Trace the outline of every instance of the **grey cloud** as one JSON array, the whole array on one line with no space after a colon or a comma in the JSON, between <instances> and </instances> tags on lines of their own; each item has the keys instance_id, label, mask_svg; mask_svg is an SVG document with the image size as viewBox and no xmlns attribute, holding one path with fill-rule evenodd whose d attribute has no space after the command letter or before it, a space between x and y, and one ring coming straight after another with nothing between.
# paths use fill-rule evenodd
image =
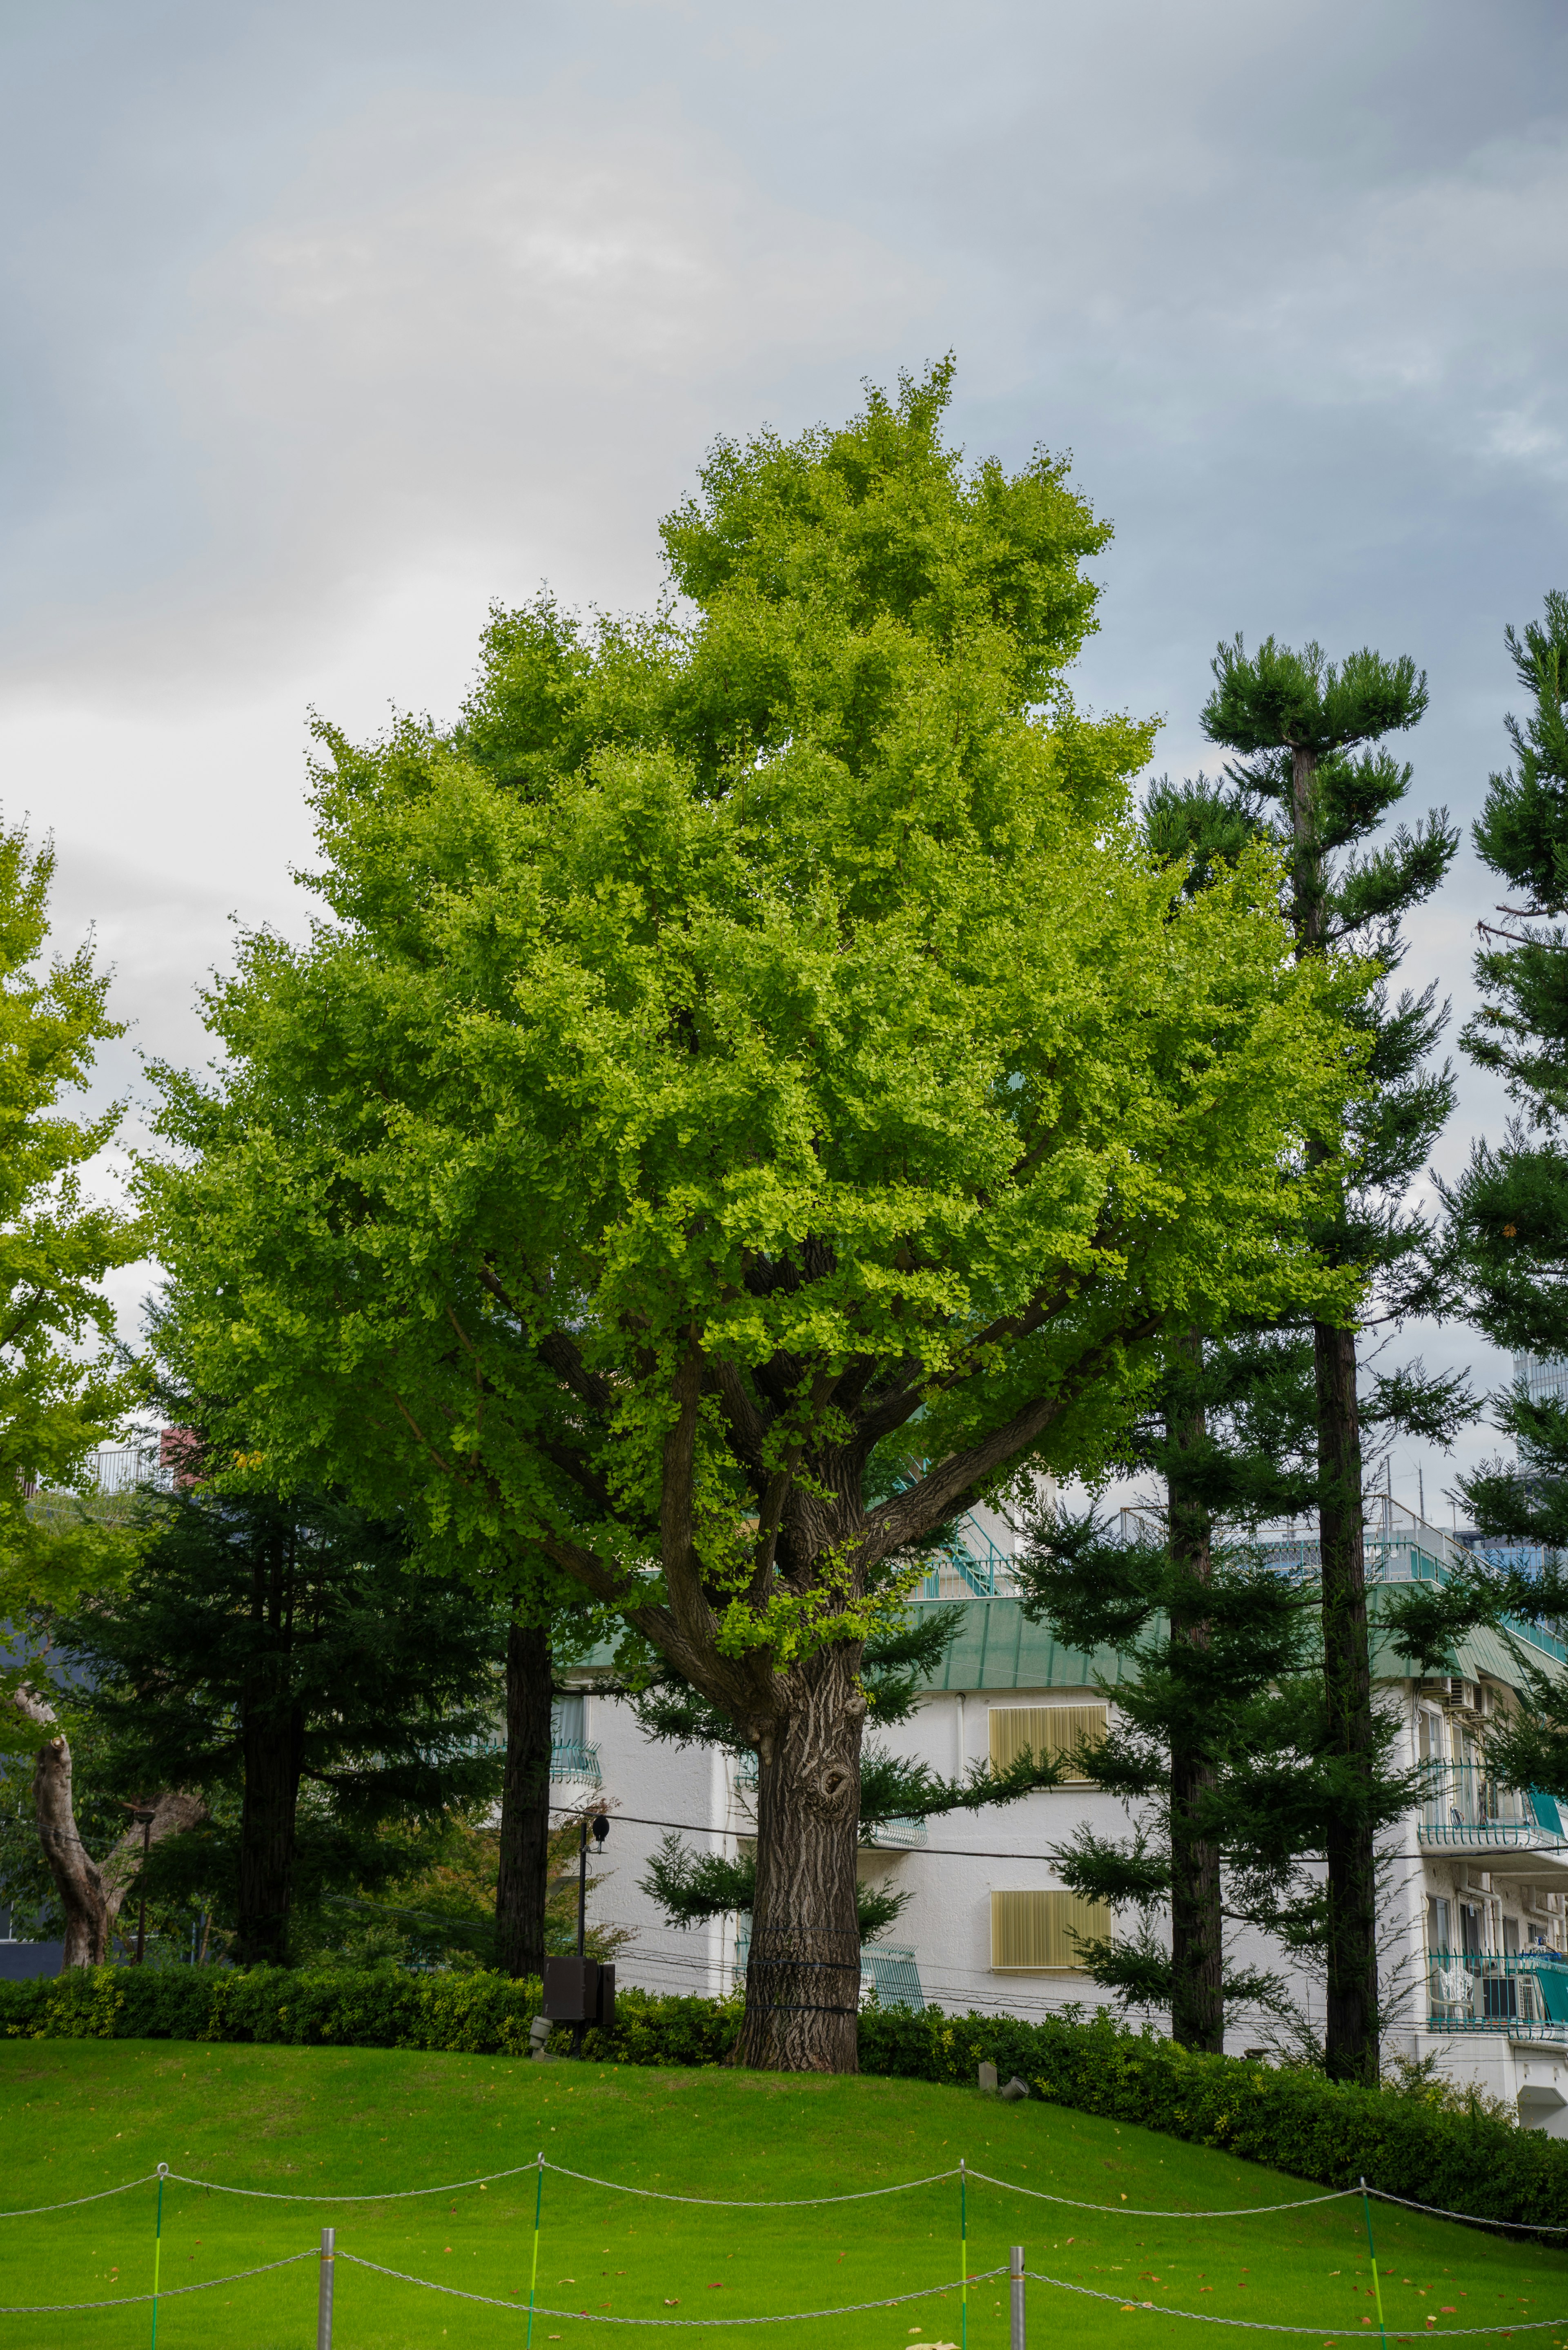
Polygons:
<instances>
[{"instance_id":1,"label":"grey cloud","mask_svg":"<svg viewBox=\"0 0 1568 2350\"><path fill-rule=\"evenodd\" d=\"M958 349L957 431L974 451L1072 447L1081 485L1118 528L1079 689L1091 702L1167 714L1157 765L1213 764L1196 725L1216 638L1237 629L1412 651L1431 671L1433 712L1409 743L1421 797L1474 815L1512 690L1500 634L1561 583L1568 484L1568 21L1552 0L1336 0L1260 9L1253 0L974 0L961 13L930 0L767 7L733 0L612 0L578 11L486 0L277 0L225 10L67 0L8 26L0 199L28 231L9 255L12 532L0 567L0 740L19 796L57 827L75 904L111 912L149 1041L196 1050L177 979L225 951L219 907L299 920L285 867L306 852L297 722L312 699L363 730L392 702L452 708L489 593L522 597L545 574L572 598L645 602L658 584L653 528L715 432L845 413L862 377ZM1438 976L1465 1011L1471 926L1493 893L1468 855L1440 904L1413 925L1408 979ZM1469 1074L1444 1165L1501 1117L1496 1096ZM212 900L171 911L170 885Z\"/></svg>"}]
</instances>

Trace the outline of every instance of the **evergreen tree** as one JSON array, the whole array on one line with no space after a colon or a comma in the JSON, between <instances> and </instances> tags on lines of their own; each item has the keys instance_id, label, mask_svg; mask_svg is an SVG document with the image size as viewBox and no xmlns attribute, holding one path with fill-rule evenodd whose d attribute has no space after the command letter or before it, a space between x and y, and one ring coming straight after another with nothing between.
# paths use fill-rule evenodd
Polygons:
<instances>
[{"instance_id":1,"label":"evergreen tree","mask_svg":"<svg viewBox=\"0 0 1568 2350\"><path fill-rule=\"evenodd\" d=\"M149 1875L165 1891L186 1880L227 1894L234 1922L233 1954L241 1963L286 1962L295 1904L317 1905L325 1890L384 1883L408 1863L395 1825L441 1819L450 1806L493 1794L500 1775L495 1752L496 1674L505 1620L455 1579L419 1571L404 1531L328 1497L285 1502L263 1492L217 1492L197 1488L158 1502L146 1549L124 1589L59 1622L57 1639L113 1749L111 1789L125 1795L152 1784L233 1792L240 1804L159 1847Z\"/></svg>"},{"instance_id":2,"label":"evergreen tree","mask_svg":"<svg viewBox=\"0 0 1568 2350\"><path fill-rule=\"evenodd\" d=\"M1479 854L1510 889L1501 924L1485 924L1475 967L1482 1001L1460 1039L1472 1060L1501 1073L1515 1110L1501 1144L1478 1140L1462 1177L1444 1192L1446 1218L1438 1263L1450 1311L1464 1312L1500 1347L1548 1359L1568 1357L1568 936L1562 919L1568 907L1568 594L1549 592L1542 620L1504 633L1517 679L1531 701L1527 716L1504 721L1515 764L1492 775L1474 837ZM1550 1395L1532 1399L1523 1379L1491 1400L1501 1431L1515 1440L1517 1457L1491 1459L1459 1485L1478 1530L1494 1545L1541 1547L1539 1564L1477 1562L1441 1587L1405 1595L1399 1611L1402 1638L1428 1670L1450 1670L1453 1643L1477 1624L1530 1623L1563 1634L1568 1617L1568 1406ZM1561 1686L1514 1644L1521 1704L1507 1726L1488 1733L1488 1761L1511 1785L1568 1794L1568 1712Z\"/></svg>"},{"instance_id":3,"label":"evergreen tree","mask_svg":"<svg viewBox=\"0 0 1568 2350\"><path fill-rule=\"evenodd\" d=\"M1546 1359L1568 1356L1568 941L1562 919L1568 905L1568 594L1548 594L1543 621L1505 635L1516 674L1532 702L1528 718L1505 721L1517 764L1491 776L1482 815L1473 830L1477 850L1511 891L1504 927L1489 927L1475 965L1483 1002L1461 1038L1470 1058L1502 1074L1516 1113L1500 1147L1479 1141L1464 1175L1448 1196L1447 1264L1473 1318L1494 1344ZM1519 1445L1519 1465L1492 1462L1463 1486L1479 1527L1497 1539L1568 1550L1568 1408L1549 1399L1532 1402L1521 1382L1500 1405L1500 1423Z\"/></svg>"},{"instance_id":4,"label":"evergreen tree","mask_svg":"<svg viewBox=\"0 0 1568 2350\"><path fill-rule=\"evenodd\" d=\"M1228 773L1241 812L1271 810L1286 871L1286 911L1300 962L1353 952L1367 957L1376 972L1349 1024L1347 1050L1359 1047L1366 1088L1345 1118L1310 1135L1308 1165L1332 1177L1334 1196L1314 1235L1325 1262L1358 1271L1368 1284L1363 1314L1313 1323L1324 1688L1331 1749L1342 1763L1341 1798L1326 1824L1326 2066L1332 2077L1375 2081L1378 2068L1376 1847L1379 1735L1372 1703L1363 1534L1363 1448L1357 1390L1358 1328L1430 1301L1425 1279L1427 1229L1400 1204L1452 1107L1452 1074L1428 1065L1448 1014L1431 989L1391 1000L1386 982L1403 958L1400 919L1438 888L1458 846L1444 810L1397 828L1377 847L1364 847L1407 795L1412 772L1385 746L1384 737L1415 725L1427 709L1427 684L1407 657L1390 662L1366 649L1334 665L1315 644L1298 653L1269 639L1249 658L1240 639L1219 648L1203 722L1209 738L1239 755ZM1410 1406L1440 1422L1447 1383L1438 1382Z\"/></svg>"},{"instance_id":5,"label":"evergreen tree","mask_svg":"<svg viewBox=\"0 0 1568 2350\"><path fill-rule=\"evenodd\" d=\"M1127 1805L1134 1829L1119 1838L1084 1827L1056 1858L1070 1888L1142 1921L1137 1936L1085 1943L1079 1956L1092 1976L1131 2005L1168 2007L1174 2038L1193 2048L1220 2049L1228 2009L1251 2003L1293 2012L1277 1971L1236 1969L1227 1949L1234 1927L1256 1928L1306 1966L1322 1970L1327 1918L1320 1872L1331 1817L1345 1799L1345 1771L1329 1733L1317 1626L1318 1581L1261 1558L1251 1537L1261 1521L1304 1514L1318 1489L1311 1334L1270 1331L1176 1345L1164 1380L1121 1465L1127 1473L1150 1470L1164 1482L1163 1507L1138 1511L1137 1538L1121 1540L1095 1515L1036 1514L1019 1564L1030 1614L1047 1618L1065 1644L1116 1654L1115 1726L1077 1764ZM1372 1762L1355 1797L1379 1829L1403 1814L1412 1797L1409 1774L1393 1763L1394 1725L1377 1716ZM1168 1948L1156 1932L1159 1916L1168 1918ZM1294 2009L1297 2039L1310 2028Z\"/></svg>"}]
</instances>

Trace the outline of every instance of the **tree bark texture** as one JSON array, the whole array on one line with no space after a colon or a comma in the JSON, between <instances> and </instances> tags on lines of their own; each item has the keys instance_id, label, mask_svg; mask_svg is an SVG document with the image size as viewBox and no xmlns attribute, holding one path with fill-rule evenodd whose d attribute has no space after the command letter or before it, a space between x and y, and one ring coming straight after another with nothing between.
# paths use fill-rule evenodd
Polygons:
<instances>
[{"instance_id":1,"label":"tree bark texture","mask_svg":"<svg viewBox=\"0 0 1568 2350\"><path fill-rule=\"evenodd\" d=\"M253 1562L252 1621L257 1642L240 1700L244 1775L234 1955L241 1965L286 1963L294 1875L298 1793L304 1757L304 1711L293 1693L294 1535L280 1534L258 1551Z\"/></svg>"},{"instance_id":2,"label":"tree bark texture","mask_svg":"<svg viewBox=\"0 0 1568 2350\"><path fill-rule=\"evenodd\" d=\"M74 1808L73 1762L67 1737L60 1731L38 1750L32 1787L40 1843L66 1919L61 1971L104 1963L115 1921L138 1873L143 1855L144 1833L140 1824L127 1829L100 1865L94 1862L78 1830ZM171 1834L197 1825L208 1815L202 1799L177 1790L163 1790L151 1802L153 1816L145 1840L150 1846ZM13 1704L38 1728L55 1727L57 1718L48 1703L24 1687L13 1692Z\"/></svg>"},{"instance_id":3,"label":"tree bark texture","mask_svg":"<svg viewBox=\"0 0 1568 2350\"><path fill-rule=\"evenodd\" d=\"M282 1709L264 1703L246 1709L243 1726L244 1779L234 1955L240 1965L286 1964L294 1876L297 1805L304 1740L303 1716L298 1707Z\"/></svg>"},{"instance_id":4,"label":"tree bark texture","mask_svg":"<svg viewBox=\"0 0 1568 2350\"><path fill-rule=\"evenodd\" d=\"M756 1884L746 1979L746 2011L734 2061L759 2069L846 2073L857 2071L857 2020L861 1965L856 1894L861 1742L866 1701L857 1686L858 1647L842 1643L816 1652L784 1675L786 1704L760 1740Z\"/></svg>"},{"instance_id":5,"label":"tree bark texture","mask_svg":"<svg viewBox=\"0 0 1568 2350\"><path fill-rule=\"evenodd\" d=\"M1356 1350L1354 1332L1314 1325L1320 1482L1320 1543L1325 1691L1331 1753L1344 1763L1349 1790L1369 1786L1376 1759L1361 1496L1362 1467L1356 1389ZM1326 1831L1327 1901L1325 2066L1330 2077L1375 2086L1379 2074L1376 1850L1370 1811L1352 1796L1333 1805Z\"/></svg>"},{"instance_id":6,"label":"tree bark texture","mask_svg":"<svg viewBox=\"0 0 1568 2350\"><path fill-rule=\"evenodd\" d=\"M1216 1771L1191 1730L1179 1723L1171 1736L1169 1763L1169 1834L1171 1884L1172 2034L1179 2045L1222 2054L1224 2022L1222 1918L1219 1847L1199 1832L1202 1808L1216 1782ZM1168 1473L1168 1540L1174 1563L1203 1586L1212 1575L1212 1528L1208 1513L1183 1484L1178 1461ZM1201 1407L1168 1417L1168 1436L1179 1451L1192 1449L1206 1438L1206 1415ZM1210 1627L1202 1617L1189 1620L1172 1610L1171 1640L1208 1648ZM1195 1331L1183 1347L1195 1373L1202 1370L1202 1340Z\"/></svg>"},{"instance_id":7,"label":"tree bark texture","mask_svg":"<svg viewBox=\"0 0 1568 2350\"><path fill-rule=\"evenodd\" d=\"M1356 1790L1370 1791L1375 1752L1363 1534L1355 1333L1316 1322L1314 1331L1320 1493L1319 1516L1325 1698L1331 1753L1345 1766L1346 1798L1334 1803L1325 1828L1327 1900L1325 2064L1330 2077L1376 2085L1379 2071L1375 1835L1368 1805L1356 1800ZM1293 922L1302 951L1323 951L1326 917L1314 753L1293 751ZM1318 1164L1330 1156L1326 1141L1310 1152Z\"/></svg>"},{"instance_id":8,"label":"tree bark texture","mask_svg":"<svg viewBox=\"0 0 1568 2350\"><path fill-rule=\"evenodd\" d=\"M552 1660L547 1629L514 1621L509 1627L506 1659L506 1748L500 1827L499 1871L496 1899L497 1963L504 1972L517 1979L543 1973L548 1867L549 1801L552 1739Z\"/></svg>"}]
</instances>

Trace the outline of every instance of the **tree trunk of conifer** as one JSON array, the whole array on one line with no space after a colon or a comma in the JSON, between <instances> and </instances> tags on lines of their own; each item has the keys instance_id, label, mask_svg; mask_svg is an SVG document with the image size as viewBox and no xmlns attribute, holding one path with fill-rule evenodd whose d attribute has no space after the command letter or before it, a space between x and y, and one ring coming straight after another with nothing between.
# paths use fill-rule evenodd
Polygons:
<instances>
[{"instance_id":1,"label":"tree trunk of conifer","mask_svg":"<svg viewBox=\"0 0 1568 2350\"><path fill-rule=\"evenodd\" d=\"M240 1965L286 1964L289 1916L292 1901L298 1793L304 1748L304 1717L300 1706L273 1707L263 1702L246 1706L242 1728L244 1773L238 1876L235 1956Z\"/></svg>"},{"instance_id":2,"label":"tree trunk of conifer","mask_svg":"<svg viewBox=\"0 0 1568 2350\"><path fill-rule=\"evenodd\" d=\"M1344 1760L1351 1790L1369 1783L1375 1755L1361 1492L1362 1468L1356 1393L1356 1354L1354 1332L1314 1325L1321 1487L1320 1544L1325 1687L1331 1752ZM1334 1804L1327 1825L1327 1974L1325 2064L1330 2078L1376 2085L1379 2073L1375 1834L1368 1812L1353 1799Z\"/></svg>"},{"instance_id":3,"label":"tree trunk of conifer","mask_svg":"<svg viewBox=\"0 0 1568 2350\"><path fill-rule=\"evenodd\" d=\"M298 1791L304 1759L304 1712L293 1695L291 1654L294 1631L294 1535L277 1532L253 1553L251 1614L256 1649L245 1679L240 1707L244 1774L236 1914L235 1955L241 1964L286 1964L293 1885Z\"/></svg>"},{"instance_id":4,"label":"tree trunk of conifer","mask_svg":"<svg viewBox=\"0 0 1568 2350\"><path fill-rule=\"evenodd\" d=\"M857 2019L861 1962L856 1893L861 1745L866 1702L857 1685L859 1648L846 1644L831 1646L794 1667L787 1677L787 1706L760 1742L756 1883L746 1979L746 2012L734 2062L760 2069L852 2073L857 2071Z\"/></svg>"},{"instance_id":5,"label":"tree trunk of conifer","mask_svg":"<svg viewBox=\"0 0 1568 2350\"><path fill-rule=\"evenodd\" d=\"M1355 1333L1319 1323L1314 1329L1320 1495L1319 1509L1325 1696L1332 1752L1345 1761L1349 1790L1370 1789L1375 1756L1364 1552ZM1375 2085L1378 2073L1375 1837L1368 1809L1351 1797L1334 1804L1325 1834L1327 1910L1325 2065L1330 2077ZM1324 951L1326 918L1314 754L1298 748L1293 752L1293 921L1300 951ZM1333 1154L1326 1138L1309 1153L1318 1165Z\"/></svg>"},{"instance_id":6,"label":"tree trunk of conifer","mask_svg":"<svg viewBox=\"0 0 1568 2350\"><path fill-rule=\"evenodd\" d=\"M1222 1942L1220 1857L1218 1847L1199 1833L1197 1823L1217 1774L1192 1732L1178 1724L1171 1735L1169 1768L1169 1831L1171 1866L1172 2035L1180 2045L1212 2053L1223 2053ZM1178 1464L1168 1476L1168 1537L1173 1560L1202 1585L1210 1582L1212 1568L1212 1527L1208 1513L1183 1484ZM1168 1440L1180 1451L1190 1450L1206 1437L1206 1416L1201 1407L1168 1417ZM1210 1627L1203 1619L1187 1620L1173 1613L1170 1638L1204 1648L1210 1642ZM1183 1346L1195 1374L1202 1370L1202 1338L1194 1331Z\"/></svg>"},{"instance_id":7,"label":"tree trunk of conifer","mask_svg":"<svg viewBox=\"0 0 1568 2350\"><path fill-rule=\"evenodd\" d=\"M539 1976L543 1971L548 1866L549 1800L552 1752L552 1661L547 1628L514 1621L509 1627L506 1661L506 1755L502 1803L496 1912L498 1967L512 1977Z\"/></svg>"}]
</instances>

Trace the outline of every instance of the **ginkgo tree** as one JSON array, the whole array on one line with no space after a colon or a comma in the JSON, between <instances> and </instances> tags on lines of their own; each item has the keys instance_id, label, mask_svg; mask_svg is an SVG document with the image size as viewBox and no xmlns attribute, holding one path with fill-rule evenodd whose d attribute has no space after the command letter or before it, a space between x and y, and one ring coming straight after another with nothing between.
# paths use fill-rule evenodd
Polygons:
<instances>
[{"instance_id":1,"label":"ginkgo tree","mask_svg":"<svg viewBox=\"0 0 1568 2350\"><path fill-rule=\"evenodd\" d=\"M1327 962L1293 967L1271 852L1258 848L1171 916L1180 881L1150 857L1128 799L1152 727L1075 708L1064 675L1096 619L1087 564L1109 536L1051 458L968 466L942 437L948 365L836 428L719 444L662 535L673 595L650 619L580 624L548 599L492 618L474 694L454 730L408 720L363 747L324 727L315 792L324 918L303 948L257 933L207 1003L224 1056L211 1084L164 1072L162 1129L179 1148L142 1178L203 1394L232 1399L278 1479L329 1476L364 1496L395 1495L460 1544L513 1541L623 1617L758 1752L758 1847L742 2063L852 2070L859 1971L855 1872L867 1636L898 1604L921 1534L1038 1467L1103 1461L1178 1321L1351 1304L1300 1237L1317 1180L1303 1149L1355 1082ZM920 1473L868 1504L865 1481L877 1446L916 1446Z\"/></svg>"}]
</instances>

